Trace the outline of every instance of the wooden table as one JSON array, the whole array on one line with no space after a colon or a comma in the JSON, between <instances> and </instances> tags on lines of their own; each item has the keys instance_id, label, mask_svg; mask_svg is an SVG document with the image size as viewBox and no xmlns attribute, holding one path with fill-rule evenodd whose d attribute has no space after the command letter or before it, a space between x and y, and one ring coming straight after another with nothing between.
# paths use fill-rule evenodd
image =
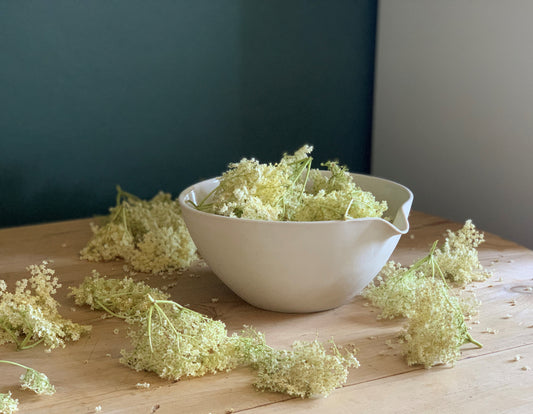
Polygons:
<instances>
[{"instance_id":1,"label":"wooden table","mask_svg":"<svg viewBox=\"0 0 533 414\"><path fill-rule=\"evenodd\" d=\"M275 347L289 347L294 340L313 340L317 334L323 342L333 336L338 344L356 343L361 367L351 371L346 385L324 398L303 400L279 394L255 391L252 386L253 374L248 368L171 383L147 372L136 372L119 363L120 350L128 346L125 322L114 318L102 319L101 313L78 307L67 296L67 286L75 286L94 269L109 276L123 276L123 262L93 263L78 260L78 253L90 237L89 219L84 219L0 230L0 279L5 279L11 289L15 280L28 276L26 266L50 259L64 286L56 296L62 305L61 314L77 322L93 326L92 334L46 354L41 346L18 353L12 345L0 346L0 359L14 360L47 373L57 391L54 396L39 396L18 387L19 369L5 365L0 367L0 393L11 390L20 403L20 413L92 413L100 405L102 413L158 413L321 413L520 413L533 412L533 369L533 334L533 252L494 235L486 234L486 242L479 248L481 263L495 274L490 280L475 285L474 289L482 304L478 324L471 324L473 336L485 344L482 349L464 345L462 359L453 367L438 366L428 370L407 366L395 349L390 349L386 342L395 338L403 322L376 320L377 312L360 297L337 309L313 314L280 314L261 310L246 304L221 283L206 267L198 266L170 279L178 283L170 291L173 300L225 322L230 332L240 330L243 324L252 325L266 335L267 343ZM433 240L442 239L446 229L457 230L462 225L414 211L411 217L411 232L400 241L392 258L406 264L426 254ZM170 280L151 276L149 283L160 287ZM136 383L150 382L150 389L136 389Z\"/></svg>"}]
</instances>

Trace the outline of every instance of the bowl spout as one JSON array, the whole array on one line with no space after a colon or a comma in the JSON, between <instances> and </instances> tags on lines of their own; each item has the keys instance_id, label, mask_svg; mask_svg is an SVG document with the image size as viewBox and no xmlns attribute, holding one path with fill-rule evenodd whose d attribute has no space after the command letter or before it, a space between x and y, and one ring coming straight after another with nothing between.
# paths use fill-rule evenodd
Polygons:
<instances>
[{"instance_id":1,"label":"bowl spout","mask_svg":"<svg viewBox=\"0 0 533 414\"><path fill-rule=\"evenodd\" d=\"M387 200L388 208L384 215L388 219L379 219L386 228L391 237L406 234L409 230L409 223L408 218L413 200L413 194L407 187L390 181L385 179L369 176L354 174L354 179L361 188L366 191L371 191L378 200Z\"/></svg>"}]
</instances>

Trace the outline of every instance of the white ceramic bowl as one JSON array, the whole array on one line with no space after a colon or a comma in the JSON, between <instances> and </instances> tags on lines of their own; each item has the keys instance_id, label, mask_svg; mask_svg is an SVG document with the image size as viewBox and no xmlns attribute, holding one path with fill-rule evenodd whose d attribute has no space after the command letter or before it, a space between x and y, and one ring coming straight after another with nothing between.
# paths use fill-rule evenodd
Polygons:
<instances>
[{"instance_id":1,"label":"white ceramic bowl","mask_svg":"<svg viewBox=\"0 0 533 414\"><path fill-rule=\"evenodd\" d=\"M231 289L244 300L257 307L273 311L301 313L327 310L344 304L362 291L388 261L402 234L408 233L409 228L408 217L413 198L411 191L405 187L392 181L366 175L352 174L355 181L362 189L372 192L378 200L386 200L389 208L385 215L393 218L392 223L380 218L365 218L346 221L294 222L262 221L227 217L198 211L188 201L199 203L220 183L217 178L208 179L188 187L179 196L183 217L199 252L214 273Z\"/></svg>"}]
</instances>

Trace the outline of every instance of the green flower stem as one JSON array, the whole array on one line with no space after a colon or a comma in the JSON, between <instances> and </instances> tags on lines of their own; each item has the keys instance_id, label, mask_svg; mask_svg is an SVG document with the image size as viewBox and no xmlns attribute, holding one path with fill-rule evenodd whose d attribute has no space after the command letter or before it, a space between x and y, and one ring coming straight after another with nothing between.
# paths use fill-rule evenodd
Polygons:
<instances>
[{"instance_id":1,"label":"green flower stem","mask_svg":"<svg viewBox=\"0 0 533 414\"><path fill-rule=\"evenodd\" d=\"M2 328L13 338L15 345L16 343L17 350L23 350L32 348L41 343L44 339L44 338L39 339L39 340L28 345L27 344L28 341L32 339L33 333L25 335L24 339L21 342L19 339L13 332L12 330L8 328L5 324L5 322L2 323ZM27 325L30 323L26 321Z\"/></svg>"},{"instance_id":2,"label":"green flower stem","mask_svg":"<svg viewBox=\"0 0 533 414\"><path fill-rule=\"evenodd\" d=\"M429 254L415 262L404 275L402 279L417 271L421 266L429 262L431 266L432 272L431 277L435 278L436 274L438 274L443 283L446 290L445 298L450 307L456 311L461 317L461 324L465 333L465 343L469 342L475 345L479 348L483 348L483 345L472 337L468 331L462 310L455 304L451 300L448 293L450 288L443 272L435 258L435 252L437 247L438 241L435 241L430 250ZM399 283L400 279L396 279L395 283Z\"/></svg>"},{"instance_id":3,"label":"green flower stem","mask_svg":"<svg viewBox=\"0 0 533 414\"><path fill-rule=\"evenodd\" d=\"M33 331L31 334L27 334L24 339L19 345L18 343L18 349L21 350L30 349L36 346L41 343L44 339L44 338L39 339L39 340L32 343L28 345L26 345L29 340L33 337Z\"/></svg>"},{"instance_id":4,"label":"green flower stem","mask_svg":"<svg viewBox=\"0 0 533 414\"><path fill-rule=\"evenodd\" d=\"M32 335L33 337L33 332L32 330L31 334L26 334L26 335L23 340L18 346L19 349L25 349L26 344L30 339Z\"/></svg>"},{"instance_id":5,"label":"green flower stem","mask_svg":"<svg viewBox=\"0 0 533 414\"><path fill-rule=\"evenodd\" d=\"M2 321L2 327L13 339L17 347L17 349L20 349L20 342L18 338L13 332L10 328L7 327L4 321Z\"/></svg>"},{"instance_id":6,"label":"green flower stem","mask_svg":"<svg viewBox=\"0 0 533 414\"><path fill-rule=\"evenodd\" d=\"M131 199L137 201L138 201L141 199L135 195L125 191L119 186L117 184L116 188L117 192L117 205L120 204L121 201L125 199Z\"/></svg>"},{"instance_id":7,"label":"green flower stem","mask_svg":"<svg viewBox=\"0 0 533 414\"><path fill-rule=\"evenodd\" d=\"M205 211L209 207L213 204L212 203L206 204L206 202L213 194L218 188L219 187L216 187L208 193L200 202L199 204L195 204L192 200L187 200L187 202L193 206L196 209L200 211Z\"/></svg>"},{"instance_id":8,"label":"green flower stem","mask_svg":"<svg viewBox=\"0 0 533 414\"><path fill-rule=\"evenodd\" d=\"M349 212L354 202L354 200L352 197L347 207L343 216L345 221L352 219L354 218L349 215Z\"/></svg>"},{"instance_id":9,"label":"green flower stem","mask_svg":"<svg viewBox=\"0 0 533 414\"><path fill-rule=\"evenodd\" d=\"M306 174L305 176L303 185L298 199L301 200L302 197L305 191L305 188L307 184L310 175L311 169L312 157L309 157L304 164L304 169L306 170ZM301 173L298 175L301 176Z\"/></svg>"},{"instance_id":10,"label":"green flower stem","mask_svg":"<svg viewBox=\"0 0 533 414\"><path fill-rule=\"evenodd\" d=\"M127 219L126 214L126 209L123 203L127 200L133 200L138 201L141 199L136 196L123 190L120 186L116 186L117 193L116 200L116 205L114 214L110 218L110 222L114 222L122 215L122 221L127 233L131 233L128 227Z\"/></svg>"},{"instance_id":11,"label":"green flower stem","mask_svg":"<svg viewBox=\"0 0 533 414\"><path fill-rule=\"evenodd\" d=\"M468 331L462 310L455 304L451 300L448 294L449 286L447 282L444 274L438 263L434 258L434 248L433 248L430 254L430 260L432 267L432 277L435 277L435 268L436 268L446 289L446 294L445 296L448 303L461 317L461 324L466 334L466 338L465 343L469 342L475 345L479 348L483 348L483 345L472 337ZM434 247L437 245L434 243Z\"/></svg>"},{"instance_id":12,"label":"green flower stem","mask_svg":"<svg viewBox=\"0 0 533 414\"><path fill-rule=\"evenodd\" d=\"M158 313L158 314L162 320L166 320L170 327L173 331L175 335L179 338L180 334L181 335L176 329L173 323L172 322L158 304L153 304L154 307Z\"/></svg>"},{"instance_id":13,"label":"green flower stem","mask_svg":"<svg viewBox=\"0 0 533 414\"><path fill-rule=\"evenodd\" d=\"M147 294L147 295L149 299L154 305L163 304L170 304L180 309L186 309L185 307L173 301L169 300L162 300L164 299L157 300L153 299L153 297L149 294Z\"/></svg>"},{"instance_id":14,"label":"green flower stem","mask_svg":"<svg viewBox=\"0 0 533 414\"><path fill-rule=\"evenodd\" d=\"M470 333L467 332L466 336L467 340L467 342L469 342L475 345L479 348L483 348L483 345L479 342L474 339L470 334Z\"/></svg>"},{"instance_id":15,"label":"green flower stem","mask_svg":"<svg viewBox=\"0 0 533 414\"><path fill-rule=\"evenodd\" d=\"M28 367L19 363L14 362L12 361L4 360L0 360L0 363L4 363L9 364L20 367L21 368L28 370L32 369Z\"/></svg>"},{"instance_id":16,"label":"green flower stem","mask_svg":"<svg viewBox=\"0 0 533 414\"><path fill-rule=\"evenodd\" d=\"M128 225L127 226L126 209L124 208L122 208L122 218L124 226L126 230L126 232L129 232Z\"/></svg>"},{"instance_id":17,"label":"green flower stem","mask_svg":"<svg viewBox=\"0 0 533 414\"><path fill-rule=\"evenodd\" d=\"M294 175L294 177L292 181L292 186L294 186L298 180L299 180L302 175L304 171L306 171L306 175L304 180L304 184L300 196L301 197L305 189L305 184L306 186L310 173L310 172L312 161L312 157L308 157L304 159L297 161L298 167Z\"/></svg>"},{"instance_id":18,"label":"green flower stem","mask_svg":"<svg viewBox=\"0 0 533 414\"><path fill-rule=\"evenodd\" d=\"M303 185L297 200L300 200L302 199L311 171L312 157L308 157L301 160L295 161L289 165L297 164L298 166L294 174L290 185L286 188L284 193L279 198L276 203L276 205L283 203L284 209L284 213L286 216L285 200L286 196L292 191L294 187L297 182L301 177L304 171L306 172Z\"/></svg>"},{"instance_id":19,"label":"green flower stem","mask_svg":"<svg viewBox=\"0 0 533 414\"><path fill-rule=\"evenodd\" d=\"M113 223L121 213L123 209L123 207L122 205L118 205L117 204L116 209L112 216L110 217L109 222Z\"/></svg>"},{"instance_id":20,"label":"green flower stem","mask_svg":"<svg viewBox=\"0 0 533 414\"><path fill-rule=\"evenodd\" d=\"M433 253L436 247L437 243L436 241L435 241L429 254L425 256L413 263L401 278L397 278L394 282L393 286L394 286L402 280L416 272L418 269L420 267L431 259Z\"/></svg>"},{"instance_id":21,"label":"green flower stem","mask_svg":"<svg viewBox=\"0 0 533 414\"><path fill-rule=\"evenodd\" d=\"M32 344L25 346L21 346L20 348L21 350L30 349L36 346L45 340L42 338L37 341L32 343Z\"/></svg>"},{"instance_id":22,"label":"green flower stem","mask_svg":"<svg viewBox=\"0 0 533 414\"><path fill-rule=\"evenodd\" d=\"M123 319L126 319L126 317L122 315L120 315L112 311L99 300L95 298L94 300L98 306L99 306L105 311L113 316Z\"/></svg>"},{"instance_id":23,"label":"green flower stem","mask_svg":"<svg viewBox=\"0 0 533 414\"><path fill-rule=\"evenodd\" d=\"M449 289L449 285L448 284L444 274L438 263L438 262L435 261L433 255L431 259L433 278L435 274L435 268L437 268L439 274L442 281L447 289Z\"/></svg>"},{"instance_id":24,"label":"green flower stem","mask_svg":"<svg viewBox=\"0 0 533 414\"><path fill-rule=\"evenodd\" d=\"M151 352L153 353L152 334L152 320L153 306L151 306L147 312L148 314L148 327L147 327L149 343Z\"/></svg>"},{"instance_id":25,"label":"green flower stem","mask_svg":"<svg viewBox=\"0 0 533 414\"><path fill-rule=\"evenodd\" d=\"M354 200L356 199L352 198L349 203L347 208L343 216L345 221L349 220L353 220L357 219L353 217L348 214L354 202L356 202L358 205L362 205L368 208L372 208L372 206L368 203L363 202L359 200Z\"/></svg>"},{"instance_id":26,"label":"green flower stem","mask_svg":"<svg viewBox=\"0 0 533 414\"><path fill-rule=\"evenodd\" d=\"M181 312L195 312L173 301L167 300L156 300L149 294L146 295L152 304L147 312L148 326L148 335L150 348L153 353L152 338L152 324L153 310L155 309L161 320L165 320L176 337L177 342L178 350L180 349L180 338L185 337L191 337L190 335L186 335L182 333L177 330L173 323L165 312L160 305L163 304L167 304L171 305L176 308ZM211 320L207 317L205 315L199 314L204 320Z\"/></svg>"},{"instance_id":27,"label":"green flower stem","mask_svg":"<svg viewBox=\"0 0 533 414\"><path fill-rule=\"evenodd\" d=\"M153 308L158 312L160 318L166 320L169 325L176 335L178 340L177 344L179 349L179 338L181 334L177 331L175 327L168 317L158 304L163 303L170 303L179 307L182 307L176 303L171 301L161 300L156 300L148 293L148 297L152 304L148 312L148 331L150 347L152 352L153 352L151 328L152 326L152 322Z\"/></svg>"}]
</instances>

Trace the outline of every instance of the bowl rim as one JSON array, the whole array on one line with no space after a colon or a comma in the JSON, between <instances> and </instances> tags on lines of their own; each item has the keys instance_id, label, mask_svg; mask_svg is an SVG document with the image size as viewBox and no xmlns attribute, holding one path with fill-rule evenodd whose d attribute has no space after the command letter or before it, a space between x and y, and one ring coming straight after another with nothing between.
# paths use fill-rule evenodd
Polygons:
<instances>
[{"instance_id":1,"label":"bowl rim","mask_svg":"<svg viewBox=\"0 0 533 414\"><path fill-rule=\"evenodd\" d=\"M397 212L402 211L406 217L407 227L405 231L400 229L390 222L380 217L366 217L347 220L330 220L308 221L281 221L241 218L225 216L198 210L184 200L194 189L194 187L212 182L219 182L220 176L213 177L199 181L189 186L180 192L178 199L182 209L187 209L201 216L204 215L213 219L217 219L226 221L231 220L241 223L249 222L250 223L261 223L271 225L282 225L299 226L312 224L316 226L319 225L325 225L335 223L348 223L366 221L378 221L391 226L397 231L402 234L408 233L409 229L408 219L405 209L406 205L410 209L413 199L413 194L411 190L405 186L389 179L376 176L369 174L355 173L349 172L354 177L360 176L383 182L400 188L406 192L409 197L398 207Z\"/></svg>"}]
</instances>

